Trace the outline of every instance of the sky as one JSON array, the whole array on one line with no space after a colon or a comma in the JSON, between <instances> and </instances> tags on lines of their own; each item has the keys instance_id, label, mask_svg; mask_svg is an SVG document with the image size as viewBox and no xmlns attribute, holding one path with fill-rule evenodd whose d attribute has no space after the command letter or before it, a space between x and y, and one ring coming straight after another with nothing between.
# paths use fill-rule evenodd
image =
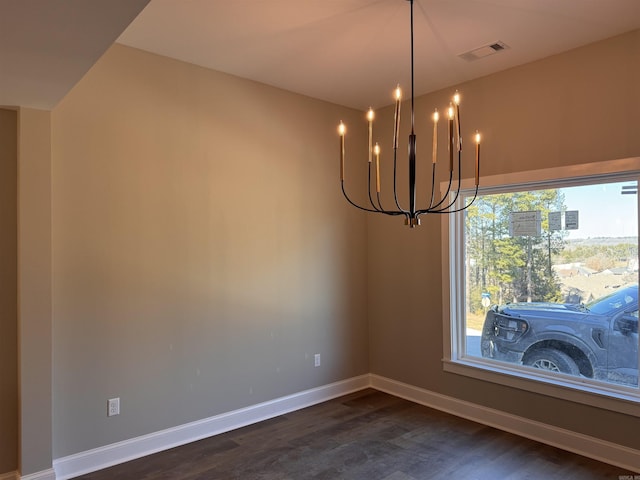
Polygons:
<instances>
[{"instance_id":1,"label":"sky","mask_svg":"<svg viewBox=\"0 0 640 480\"><path fill-rule=\"evenodd\" d=\"M564 188L560 189L565 196L565 204L568 210L579 210L579 230L569 230L569 239L604 237L617 237L638 236L638 196L631 194L621 194L623 185L635 185L634 181L621 182Z\"/></svg>"}]
</instances>

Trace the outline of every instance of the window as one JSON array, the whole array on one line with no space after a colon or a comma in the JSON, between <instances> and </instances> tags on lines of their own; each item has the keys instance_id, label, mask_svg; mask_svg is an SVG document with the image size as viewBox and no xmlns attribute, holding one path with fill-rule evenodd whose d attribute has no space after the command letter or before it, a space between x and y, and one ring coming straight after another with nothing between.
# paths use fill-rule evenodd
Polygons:
<instances>
[{"instance_id":1,"label":"window","mask_svg":"<svg viewBox=\"0 0 640 480\"><path fill-rule=\"evenodd\" d=\"M449 253L447 313L450 319L445 340L445 370L538 391L544 383L561 397L578 395L583 402L602 406L599 397L640 401L638 386L638 186L640 158L482 179L481 188L472 206L456 217L448 219ZM459 202L468 202L476 192L466 190Z\"/></svg>"}]
</instances>

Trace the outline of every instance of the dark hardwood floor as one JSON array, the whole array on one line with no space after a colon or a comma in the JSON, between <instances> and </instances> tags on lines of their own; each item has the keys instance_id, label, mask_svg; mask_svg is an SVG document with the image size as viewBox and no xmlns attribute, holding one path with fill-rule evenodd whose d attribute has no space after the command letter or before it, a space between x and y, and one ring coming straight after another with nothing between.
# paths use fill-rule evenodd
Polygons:
<instances>
[{"instance_id":1,"label":"dark hardwood floor","mask_svg":"<svg viewBox=\"0 0 640 480\"><path fill-rule=\"evenodd\" d=\"M453 479L470 480L523 479L566 480L605 479L618 480L621 475L634 475L621 469L450 415L374 390L366 390L243 428L79 477L84 480L196 480L233 479L252 480L319 479L376 480Z\"/></svg>"}]
</instances>

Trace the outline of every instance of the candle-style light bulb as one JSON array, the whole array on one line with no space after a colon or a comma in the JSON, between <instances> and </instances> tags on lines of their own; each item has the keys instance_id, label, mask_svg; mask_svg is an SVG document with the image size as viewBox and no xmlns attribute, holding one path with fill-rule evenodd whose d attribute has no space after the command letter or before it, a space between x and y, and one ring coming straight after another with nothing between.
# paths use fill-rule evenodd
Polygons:
<instances>
[{"instance_id":1,"label":"candle-style light bulb","mask_svg":"<svg viewBox=\"0 0 640 480\"><path fill-rule=\"evenodd\" d=\"M378 143L376 143L374 147L374 152L376 160L376 190L379 194L381 190L380 185L380 151L381 151L380 147Z\"/></svg>"},{"instance_id":2,"label":"candle-style light bulb","mask_svg":"<svg viewBox=\"0 0 640 480\"><path fill-rule=\"evenodd\" d=\"M434 165L437 161L437 126L439 119L439 114L437 109L434 110L433 117L432 116L434 123L433 131L432 152L432 162Z\"/></svg>"},{"instance_id":3,"label":"candle-style light bulb","mask_svg":"<svg viewBox=\"0 0 640 480\"><path fill-rule=\"evenodd\" d=\"M394 92L395 101L394 124L393 146L394 150L398 148L398 141L400 118L400 108L401 104L402 92L398 84Z\"/></svg>"},{"instance_id":4,"label":"candle-style light bulb","mask_svg":"<svg viewBox=\"0 0 640 480\"><path fill-rule=\"evenodd\" d=\"M370 123L371 122L374 120L375 115L373 109L370 107L367 113L367 119Z\"/></svg>"},{"instance_id":5,"label":"candle-style light bulb","mask_svg":"<svg viewBox=\"0 0 640 480\"><path fill-rule=\"evenodd\" d=\"M454 135L454 109L452 104L450 103L448 110L448 114L449 118L448 123L448 144L449 154L450 172L453 172L453 153L455 148L454 145L455 138Z\"/></svg>"},{"instance_id":6,"label":"candle-style light bulb","mask_svg":"<svg viewBox=\"0 0 640 480\"><path fill-rule=\"evenodd\" d=\"M475 182L476 188L479 184L479 173L480 151L480 145L481 137L480 133L476 130L475 137L476 146L475 165Z\"/></svg>"},{"instance_id":7,"label":"candle-style light bulb","mask_svg":"<svg viewBox=\"0 0 640 480\"><path fill-rule=\"evenodd\" d=\"M372 130L373 126L374 112L372 108L370 107L368 111L366 116L368 121L368 162L371 163L372 161Z\"/></svg>"},{"instance_id":8,"label":"candle-style light bulb","mask_svg":"<svg viewBox=\"0 0 640 480\"><path fill-rule=\"evenodd\" d=\"M340 139L340 180L344 182L344 178L345 168L344 169L345 162L345 141L346 127L341 120L338 127L338 131Z\"/></svg>"},{"instance_id":9,"label":"candle-style light bulb","mask_svg":"<svg viewBox=\"0 0 640 480\"><path fill-rule=\"evenodd\" d=\"M456 135L457 139L457 150L459 153L462 149L462 141L460 127L460 120L459 116L460 112L460 95L457 89L453 97L454 110L455 130Z\"/></svg>"}]
</instances>

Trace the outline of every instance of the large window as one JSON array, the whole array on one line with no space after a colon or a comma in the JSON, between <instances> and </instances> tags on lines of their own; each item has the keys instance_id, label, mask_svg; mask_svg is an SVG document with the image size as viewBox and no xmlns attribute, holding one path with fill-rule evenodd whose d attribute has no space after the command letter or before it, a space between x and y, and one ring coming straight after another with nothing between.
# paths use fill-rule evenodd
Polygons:
<instances>
[{"instance_id":1,"label":"large window","mask_svg":"<svg viewBox=\"0 0 640 480\"><path fill-rule=\"evenodd\" d=\"M638 388L638 173L635 169L619 172L597 172L577 177L557 171L493 179L483 186L472 206L452 222L449 229L450 274L450 327L446 342L450 363L474 368L464 372L475 376L472 369L501 374L492 379L509 384L509 376L522 380L531 388L531 382L545 383L620 398L640 400ZM467 192L460 202L469 201L475 192ZM610 170L621 165L608 165Z\"/></svg>"}]
</instances>

